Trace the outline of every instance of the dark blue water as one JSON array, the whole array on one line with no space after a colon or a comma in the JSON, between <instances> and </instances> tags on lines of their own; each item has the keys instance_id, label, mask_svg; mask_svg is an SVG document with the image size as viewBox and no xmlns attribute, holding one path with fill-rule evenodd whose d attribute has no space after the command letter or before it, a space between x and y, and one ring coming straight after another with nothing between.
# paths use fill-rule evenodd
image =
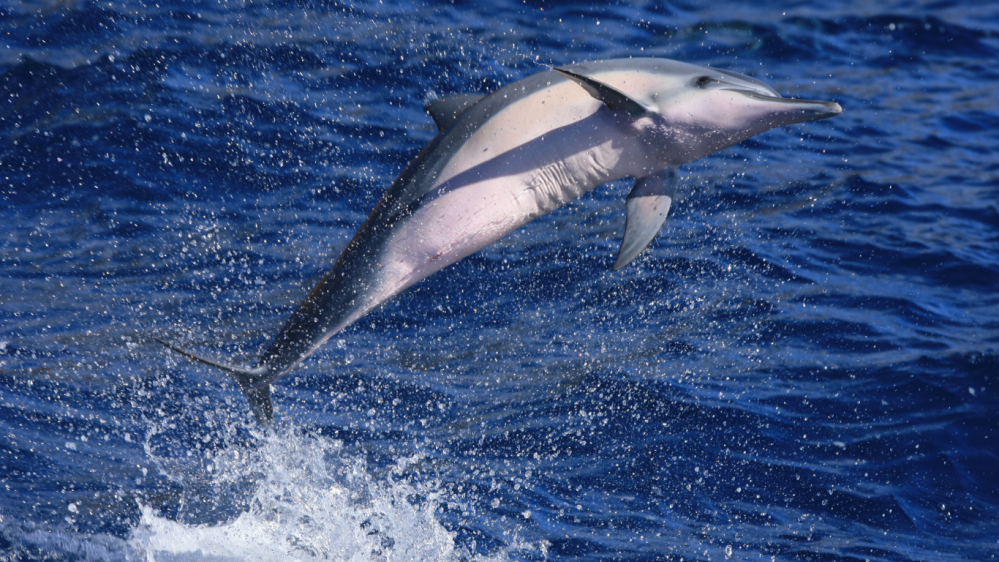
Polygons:
<instances>
[{"instance_id":1,"label":"dark blue water","mask_svg":"<svg viewBox=\"0 0 999 562\"><path fill-rule=\"evenodd\" d=\"M973 2L767 2L763 8L733 2L594 5L540 2L405 4L370 2L4 2L0 19L0 560L570 560L993 560L999 551L999 98L999 4ZM272 434L256 429L238 389L221 374L172 355L149 339L161 337L247 364L331 263L396 174L436 133L421 105L437 94L488 91L556 63L629 56L657 56L722 67L763 79L786 96L838 101L845 112L836 118L768 132L683 168L680 194L662 234L634 265L610 272L623 227L628 181L609 184L427 280L341 334L274 388L278 425Z\"/></svg>"}]
</instances>

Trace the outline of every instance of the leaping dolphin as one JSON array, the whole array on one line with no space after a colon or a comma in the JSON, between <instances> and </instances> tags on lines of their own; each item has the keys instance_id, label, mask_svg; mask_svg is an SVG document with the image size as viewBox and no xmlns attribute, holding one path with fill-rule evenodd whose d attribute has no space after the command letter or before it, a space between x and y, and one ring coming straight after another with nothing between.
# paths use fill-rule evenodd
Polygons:
<instances>
[{"instance_id":1,"label":"leaping dolphin","mask_svg":"<svg viewBox=\"0 0 999 562\"><path fill-rule=\"evenodd\" d=\"M227 372L243 391L258 422L268 424L273 416L269 386L314 352L333 335L420 280L502 238L515 229L605 183L629 176L637 180L626 200L627 216L624 237L613 270L623 268L646 248L664 223L672 202L677 167L775 127L831 117L842 112L838 103L784 98L762 82L738 73L665 59L641 58L598 61L555 68L516 81L487 96L463 95L431 102L427 107L441 131L396 178L329 271L299 305L252 368L230 365L157 340L176 352Z\"/></svg>"}]
</instances>

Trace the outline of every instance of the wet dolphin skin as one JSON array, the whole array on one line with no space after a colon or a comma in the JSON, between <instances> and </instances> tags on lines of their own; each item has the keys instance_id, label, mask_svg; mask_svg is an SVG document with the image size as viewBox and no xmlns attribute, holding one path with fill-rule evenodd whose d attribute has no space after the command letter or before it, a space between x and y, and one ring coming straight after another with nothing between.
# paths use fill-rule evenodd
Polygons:
<instances>
[{"instance_id":1,"label":"wet dolphin skin","mask_svg":"<svg viewBox=\"0 0 999 562\"><path fill-rule=\"evenodd\" d=\"M230 365L157 340L177 352L225 371L241 386L259 423L271 422L270 384L294 368L332 336L411 285L494 242L533 219L551 211L602 184L626 177L635 178L636 184L626 200L627 218L624 236L613 269L623 268L645 249L664 223L671 205L677 167L737 143L770 128L835 116L842 111L837 103L783 98L763 82L728 71L698 66L666 59L643 58L596 61L552 69L518 80L489 95L461 95L436 101L426 106L441 130L390 186L329 271L299 305L252 368Z\"/></svg>"}]
</instances>

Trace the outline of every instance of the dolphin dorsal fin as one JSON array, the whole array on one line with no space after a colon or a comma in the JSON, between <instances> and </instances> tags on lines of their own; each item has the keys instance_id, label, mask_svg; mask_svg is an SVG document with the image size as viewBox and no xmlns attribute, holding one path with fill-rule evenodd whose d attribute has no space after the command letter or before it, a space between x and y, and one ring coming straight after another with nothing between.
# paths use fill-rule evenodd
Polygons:
<instances>
[{"instance_id":1,"label":"dolphin dorsal fin","mask_svg":"<svg viewBox=\"0 0 999 562\"><path fill-rule=\"evenodd\" d=\"M475 104L485 96L481 94L459 94L429 102L424 107L425 111L430 114L437 125L439 130L442 130L461 114L465 110Z\"/></svg>"},{"instance_id":2,"label":"dolphin dorsal fin","mask_svg":"<svg viewBox=\"0 0 999 562\"><path fill-rule=\"evenodd\" d=\"M594 98L602 102L614 111L621 111L636 117L652 111L649 107L614 87L589 77L559 68L553 68L553 70L565 76L579 85Z\"/></svg>"},{"instance_id":3,"label":"dolphin dorsal fin","mask_svg":"<svg viewBox=\"0 0 999 562\"><path fill-rule=\"evenodd\" d=\"M612 268L616 271L631 263L652 241L664 223L671 205L676 183L677 167L673 166L661 170L655 174L637 179L635 186L626 199L627 218L624 237L616 260Z\"/></svg>"}]
</instances>

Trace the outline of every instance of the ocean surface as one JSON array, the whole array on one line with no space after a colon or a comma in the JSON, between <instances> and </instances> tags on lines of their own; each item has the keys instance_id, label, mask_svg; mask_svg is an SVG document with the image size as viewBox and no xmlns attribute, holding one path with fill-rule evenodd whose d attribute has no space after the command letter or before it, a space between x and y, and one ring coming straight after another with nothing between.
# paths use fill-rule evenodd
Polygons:
<instances>
[{"instance_id":1,"label":"ocean surface","mask_svg":"<svg viewBox=\"0 0 999 562\"><path fill-rule=\"evenodd\" d=\"M356 560L988 561L999 554L999 3L974 1L566 2L523 1L404 3L384 1L4 0L0 13L0 560ZM608 184L429 278L343 332L273 387L277 424L269 431L256 426L238 389L224 374L171 353L150 338L164 338L226 360L248 365L339 253L395 176L437 133L423 103L452 93L487 92L555 64L631 56L665 57L732 70L763 80L788 97L837 101L845 111L832 119L773 130L681 168L680 191L664 229L644 254L622 271L610 271L623 230L628 180Z\"/></svg>"}]
</instances>

